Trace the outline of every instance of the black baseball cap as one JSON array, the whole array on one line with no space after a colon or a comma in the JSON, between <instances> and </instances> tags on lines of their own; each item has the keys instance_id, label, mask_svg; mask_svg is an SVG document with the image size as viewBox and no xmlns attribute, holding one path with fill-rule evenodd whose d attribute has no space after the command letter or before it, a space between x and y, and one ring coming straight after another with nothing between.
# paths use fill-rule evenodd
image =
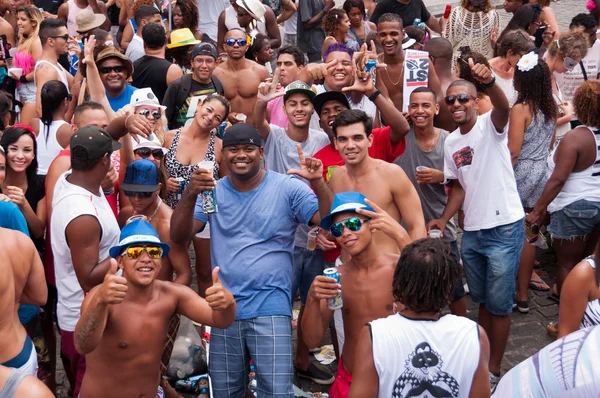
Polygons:
<instances>
[{"instance_id":1,"label":"black baseball cap","mask_svg":"<svg viewBox=\"0 0 600 398\"><path fill-rule=\"evenodd\" d=\"M218 56L217 50L215 46L213 44L204 42L206 43L199 43L192 49L191 56L192 61L196 56L201 55L211 56L216 60Z\"/></svg>"},{"instance_id":2,"label":"black baseball cap","mask_svg":"<svg viewBox=\"0 0 600 398\"><path fill-rule=\"evenodd\" d=\"M107 153L120 149L122 145L117 141L113 140L111 136L104 130L96 126L86 126L79 129L71 136L70 145L71 150L77 147L84 148L87 152L89 159L97 159L102 157Z\"/></svg>"},{"instance_id":3,"label":"black baseball cap","mask_svg":"<svg viewBox=\"0 0 600 398\"><path fill-rule=\"evenodd\" d=\"M223 148L230 146L237 145L255 145L261 147L263 146L262 139L256 128L248 124L242 123L238 123L227 129L224 135L222 143Z\"/></svg>"},{"instance_id":4,"label":"black baseball cap","mask_svg":"<svg viewBox=\"0 0 600 398\"><path fill-rule=\"evenodd\" d=\"M317 95L313 100L313 105L316 112L319 117L320 117L322 107L326 102L331 101L337 101L341 103L348 109L350 109L350 105L346 96L346 95L339 91L327 91Z\"/></svg>"}]
</instances>

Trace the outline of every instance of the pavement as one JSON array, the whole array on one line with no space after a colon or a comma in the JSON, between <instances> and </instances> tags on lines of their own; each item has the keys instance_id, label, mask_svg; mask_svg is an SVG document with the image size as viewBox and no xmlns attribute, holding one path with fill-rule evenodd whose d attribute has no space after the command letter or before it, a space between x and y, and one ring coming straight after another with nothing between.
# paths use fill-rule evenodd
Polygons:
<instances>
[{"instance_id":1,"label":"pavement","mask_svg":"<svg viewBox=\"0 0 600 398\"><path fill-rule=\"evenodd\" d=\"M546 334L545 327L548 323L558 321L558 305L552 300L548 298L548 293L529 290L529 297L530 313L522 314L516 311L511 315L511 330L502 366L503 374L519 363L535 353L552 341ZM577 13L588 12L585 8L586 0L562 0L553 1L551 5L556 14L561 30L567 30L571 20ZM538 249L538 259L542 265L538 272L550 286L555 281L553 277L556 273L556 262L552 249L542 251ZM68 398L69 385L60 358L57 358L57 398ZM425 0L425 4L434 15L441 15L448 3L458 7L459 1L455 0ZM327 392L328 388L305 380L298 380L294 381L298 387L307 392ZM503 0L493 0L494 5L500 8L498 11L500 15L502 28L509 22L510 16L506 14L502 8ZM471 301L470 296L467 296L468 304L468 317L476 321L478 316L478 306ZM337 368L337 361L325 367L333 374ZM331 344L330 337L327 331L322 344ZM294 327L293 335L294 347L296 346L296 332ZM311 360L319 365L315 358L311 354ZM190 254L194 265L194 255L193 250ZM57 337L58 348L61 338ZM298 308L298 302L294 308Z\"/></svg>"}]
</instances>

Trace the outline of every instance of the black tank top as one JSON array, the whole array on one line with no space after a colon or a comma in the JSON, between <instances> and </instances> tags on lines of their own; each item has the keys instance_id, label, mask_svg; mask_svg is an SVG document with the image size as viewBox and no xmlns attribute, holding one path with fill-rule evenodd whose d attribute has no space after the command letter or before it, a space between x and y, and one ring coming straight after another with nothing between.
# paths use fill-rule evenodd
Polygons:
<instances>
[{"instance_id":1,"label":"black tank top","mask_svg":"<svg viewBox=\"0 0 600 398\"><path fill-rule=\"evenodd\" d=\"M167 88L167 79L166 81L167 72L172 63L164 59L145 55L134 62L134 72L132 78L134 87L141 88L150 87L156 96L161 104Z\"/></svg>"}]
</instances>

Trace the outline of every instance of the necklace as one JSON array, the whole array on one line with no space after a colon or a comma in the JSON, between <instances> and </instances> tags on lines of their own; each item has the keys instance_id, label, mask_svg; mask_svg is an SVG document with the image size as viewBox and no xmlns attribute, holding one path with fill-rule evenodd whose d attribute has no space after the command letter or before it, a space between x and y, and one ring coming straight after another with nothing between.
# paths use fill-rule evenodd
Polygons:
<instances>
[{"instance_id":1,"label":"necklace","mask_svg":"<svg viewBox=\"0 0 600 398\"><path fill-rule=\"evenodd\" d=\"M158 203L152 215L146 219L149 223L152 219L157 213L162 203L162 201L160 197L158 197Z\"/></svg>"},{"instance_id":2,"label":"necklace","mask_svg":"<svg viewBox=\"0 0 600 398\"><path fill-rule=\"evenodd\" d=\"M391 78L387 69L387 68L384 69L388 78L392 84L393 86L397 86L399 83L402 77L403 72L404 68L404 64L403 62L402 67L399 76L398 80L394 83Z\"/></svg>"}]
</instances>

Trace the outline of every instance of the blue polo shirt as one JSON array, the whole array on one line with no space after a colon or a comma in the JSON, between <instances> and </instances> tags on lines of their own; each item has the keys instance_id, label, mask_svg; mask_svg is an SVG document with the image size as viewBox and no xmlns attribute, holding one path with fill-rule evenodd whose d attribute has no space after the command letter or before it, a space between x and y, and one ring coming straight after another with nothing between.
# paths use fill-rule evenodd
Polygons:
<instances>
[{"instance_id":1,"label":"blue polo shirt","mask_svg":"<svg viewBox=\"0 0 600 398\"><path fill-rule=\"evenodd\" d=\"M138 89L126 83L125 89L122 94L116 97L110 97L107 92L107 98L110 105L113 111L116 112L123 107L130 104L131 95Z\"/></svg>"}]
</instances>

